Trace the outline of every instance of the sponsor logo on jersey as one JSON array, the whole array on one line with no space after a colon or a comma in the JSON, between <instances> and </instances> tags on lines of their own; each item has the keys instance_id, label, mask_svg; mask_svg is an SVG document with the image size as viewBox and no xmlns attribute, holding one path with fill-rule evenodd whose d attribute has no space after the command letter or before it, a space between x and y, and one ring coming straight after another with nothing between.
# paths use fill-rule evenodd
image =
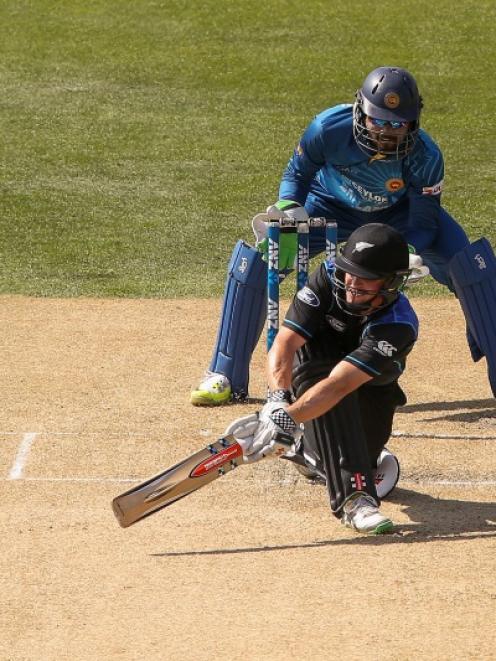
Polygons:
<instances>
[{"instance_id":1,"label":"sponsor logo on jersey","mask_svg":"<svg viewBox=\"0 0 496 661\"><path fill-rule=\"evenodd\" d=\"M304 152L303 148L301 144L302 143L299 143L296 148L296 150L295 150L298 156L302 156Z\"/></svg>"},{"instance_id":2,"label":"sponsor logo on jersey","mask_svg":"<svg viewBox=\"0 0 496 661\"><path fill-rule=\"evenodd\" d=\"M327 314L326 318L331 327L335 330L339 332L344 332L346 329L346 324L343 322Z\"/></svg>"},{"instance_id":3,"label":"sponsor logo on jersey","mask_svg":"<svg viewBox=\"0 0 496 661\"><path fill-rule=\"evenodd\" d=\"M320 305L320 301L318 297L313 290L306 286L305 285L297 294L297 298L306 304L313 307L317 307Z\"/></svg>"},{"instance_id":4,"label":"sponsor logo on jersey","mask_svg":"<svg viewBox=\"0 0 496 661\"><path fill-rule=\"evenodd\" d=\"M392 357L393 353L397 351L397 348L392 345L388 342L384 340L378 342L376 347L372 349L377 352L386 357Z\"/></svg>"},{"instance_id":5,"label":"sponsor logo on jersey","mask_svg":"<svg viewBox=\"0 0 496 661\"><path fill-rule=\"evenodd\" d=\"M486 263L483 257L483 256L478 253L474 256L474 259L477 261L478 267L481 271L482 270L487 268Z\"/></svg>"},{"instance_id":6,"label":"sponsor logo on jersey","mask_svg":"<svg viewBox=\"0 0 496 661\"><path fill-rule=\"evenodd\" d=\"M423 187L422 190L422 195L439 195L442 191L444 182L442 179L441 181L430 187Z\"/></svg>"},{"instance_id":7,"label":"sponsor logo on jersey","mask_svg":"<svg viewBox=\"0 0 496 661\"><path fill-rule=\"evenodd\" d=\"M374 247L376 245L367 242L359 241L355 246L352 252L353 253L357 252L361 253L365 249Z\"/></svg>"},{"instance_id":8,"label":"sponsor logo on jersey","mask_svg":"<svg viewBox=\"0 0 496 661\"><path fill-rule=\"evenodd\" d=\"M404 181L400 178L394 178L387 180L385 183L385 187L388 192L395 192L402 189L405 185Z\"/></svg>"},{"instance_id":9,"label":"sponsor logo on jersey","mask_svg":"<svg viewBox=\"0 0 496 661\"><path fill-rule=\"evenodd\" d=\"M355 190L357 190L364 200L380 203L387 204L388 202L388 198L382 195L374 193L368 190L361 185L354 181L350 181L351 184Z\"/></svg>"},{"instance_id":10,"label":"sponsor logo on jersey","mask_svg":"<svg viewBox=\"0 0 496 661\"><path fill-rule=\"evenodd\" d=\"M238 268L238 270L242 273L244 273L246 270L248 266L248 261L246 257L242 257L241 262L241 263Z\"/></svg>"}]
</instances>

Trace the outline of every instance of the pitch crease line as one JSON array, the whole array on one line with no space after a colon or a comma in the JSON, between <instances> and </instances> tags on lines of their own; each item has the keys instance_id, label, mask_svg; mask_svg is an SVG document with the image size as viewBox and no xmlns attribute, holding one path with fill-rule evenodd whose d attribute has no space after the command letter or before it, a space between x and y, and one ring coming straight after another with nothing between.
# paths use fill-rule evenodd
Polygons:
<instances>
[{"instance_id":1,"label":"pitch crease line","mask_svg":"<svg viewBox=\"0 0 496 661\"><path fill-rule=\"evenodd\" d=\"M412 432L393 431L391 437L398 438L402 437L407 438L426 438L430 439L453 440L496 440L496 436L487 436L468 434L469 435L449 434L439 434L424 432Z\"/></svg>"},{"instance_id":2,"label":"pitch crease line","mask_svg":"<svg viewBox=\"0 0 496 661\"><path fill-rule=\"evenodd\" d=\"M125 483L136 484L142 482L145 478L91 477L26 477L12 478L0 478L0 481L15 479L19 479L24 482L51 482L55 483L59 482L72 483ZM397 486L402 487L415 486L419 487L434 486L471 487L491 487L496 486L496 480L458 480L428 479L417 480L410 478L405 478L403 481L401 478Z\"/></svg>"},{"instance_id":3,"label":"pitch crease line","mask_svg":"<svg viewBox=\"0 0 496 661\"><path fill-rule=\"evenodd\" d=\"M9 473L8 480L17 480L22 478L23 471L29 455L32 445L38 434L35 431L30 433L25 433L19 447L13 464Z\"/></svg>"}]
</instances>

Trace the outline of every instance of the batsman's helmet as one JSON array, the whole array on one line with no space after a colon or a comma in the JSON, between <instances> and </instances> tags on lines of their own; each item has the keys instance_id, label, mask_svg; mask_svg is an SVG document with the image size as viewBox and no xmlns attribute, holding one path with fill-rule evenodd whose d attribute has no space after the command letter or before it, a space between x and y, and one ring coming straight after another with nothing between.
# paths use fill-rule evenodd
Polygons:
<instances>
[{"instance_id":1,"label":"batsman's helmet","mask_svg":"<svg viewBox=\"0 0 496 661\"><path fill-rule=\"evenodd\" d=\"M361 150L371 157L380 153L385 157L393 160L402 158L408 154L412 149L418 134L422 100L414 77L405 69L396 67L379 67L371 72L365 79L361 88L357 90L353 113L353 129L354 137ZM402 139L388 149L380 148L377 139L377 133L371 134L366 125L366 117L389 122L399 122L408 122L408 130Z\"/></svg>"},{"instance_id":2,"label":"batsman's helmet","mask_svg":"<svg viewBox=\"0 0 496 661\"><path fill-rule=\"evenodd\" d=\"M388 225L377 223L371 223L362 226L352 233L335 261L335 269L331 277L334 286L333 291L338 306L347 313L354 316L367 316L372 310L376 311L389 305L395 301L403 288L410 273L409 266L409 252L408 245L400 233ZM381 304L372 308L371 301L364 303L347 303L346 298L345 272L366 280L385 280L377 295L383 299Z\"/></svg>"}]
</instances>

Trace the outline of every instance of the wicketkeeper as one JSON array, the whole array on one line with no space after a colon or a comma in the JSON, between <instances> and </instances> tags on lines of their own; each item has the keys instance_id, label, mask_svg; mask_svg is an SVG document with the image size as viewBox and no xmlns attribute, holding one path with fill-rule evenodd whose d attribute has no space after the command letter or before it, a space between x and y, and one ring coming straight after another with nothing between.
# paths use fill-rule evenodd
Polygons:
<instances>
[{"instance_id":1,"label":"wicketkeeper","mask_svg":"<svg viewBox=\"0 0 496 661\"><path fill-rule=\"evenodd\" d=\"M375 482L378 465L387 466L388 483L382 486L382 496L394 488L400 471L397 460L385 447L391 434L394 411L407 400L397 381L405 369L405 361L417 338L418 320L407 298L401 291L410 273L408 245L399 232L384 224L372 223L355 230L334 263L326 261L310 277L307 285L296 294L268 356L269 398L262 411L237 419L227 429L243 447L245 461L253 462L278 451L277 433L285 433L294 439L294 452L288 456L307 477L317 476L326 481L333 513L346 525L360 532L377 534L389 532L394 524L379 511L379 500Z\"/></svg>"},{"instance_id":2,"label":"wicketkeeper","mask_svg":"<svg viewBox=\"0 0 496 661\"><path fill-rule=\"evenodd\" d=\"M488 242L471 246L463 229L441 205L444 171L443 156L438 146L420 126L422 102L415 79L407 70L396 67L380 67L369 74L357 92L354 104L341 104L327 109L317 115L304 132L284 172L279 191L279 201L266 209L265 220L287 217L303 221L310 217L323 217L337 221L339 242L345 241L356 228L371 222L380 222L395 228L403 235L413 251L410 264L422 276L428 268L435 279L456 292L467 320L469 345L474 361L486 356L492 389L496 394L496 351L493 344L496 327L496 262ZM249 363L263 327L266 310L266 263L263 258L265 225L259 214L254 225L258 246L253 247L240 240L236 245L229 265L220 325L209 369L204 379L191 393L191 403L198 405L224 404L233 398L242 399L248 395ZM281 270L293 268L296 246L296 234L286 234L281 239L279 253ZM325 250L324 228L310 230L310 256L315 256Z\"/></svg>"}]
</instances>

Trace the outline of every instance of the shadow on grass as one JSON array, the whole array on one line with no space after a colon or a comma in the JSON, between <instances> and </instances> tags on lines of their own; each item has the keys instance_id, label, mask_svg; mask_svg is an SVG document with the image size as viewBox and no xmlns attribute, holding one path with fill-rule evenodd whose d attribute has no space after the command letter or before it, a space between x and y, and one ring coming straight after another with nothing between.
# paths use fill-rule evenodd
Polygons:
<instances>
[{"instance_id":1,"label":"shadow on grass","mask_svg":"<svg viewBox=\"0 0 496 661\"><path fill-rule=\"evenodd\" d=\"M356 545L361 546L378 546L392 544L405 544L445 541L464 541L491 538L496 538L496 504L459 500L437 498L407 489L397 488L388 500L401 506L402 510L412 519L411 523L398 525L394 533L388 535L374 536L357 535L346 539L322 540L297 544L282 544L252 547L223 548L200 550L173 551L150 554L154 557L217 556L235 554L258 553ZM336 519L336 525L340 524Z\"/></svg>"}]
</instances>

